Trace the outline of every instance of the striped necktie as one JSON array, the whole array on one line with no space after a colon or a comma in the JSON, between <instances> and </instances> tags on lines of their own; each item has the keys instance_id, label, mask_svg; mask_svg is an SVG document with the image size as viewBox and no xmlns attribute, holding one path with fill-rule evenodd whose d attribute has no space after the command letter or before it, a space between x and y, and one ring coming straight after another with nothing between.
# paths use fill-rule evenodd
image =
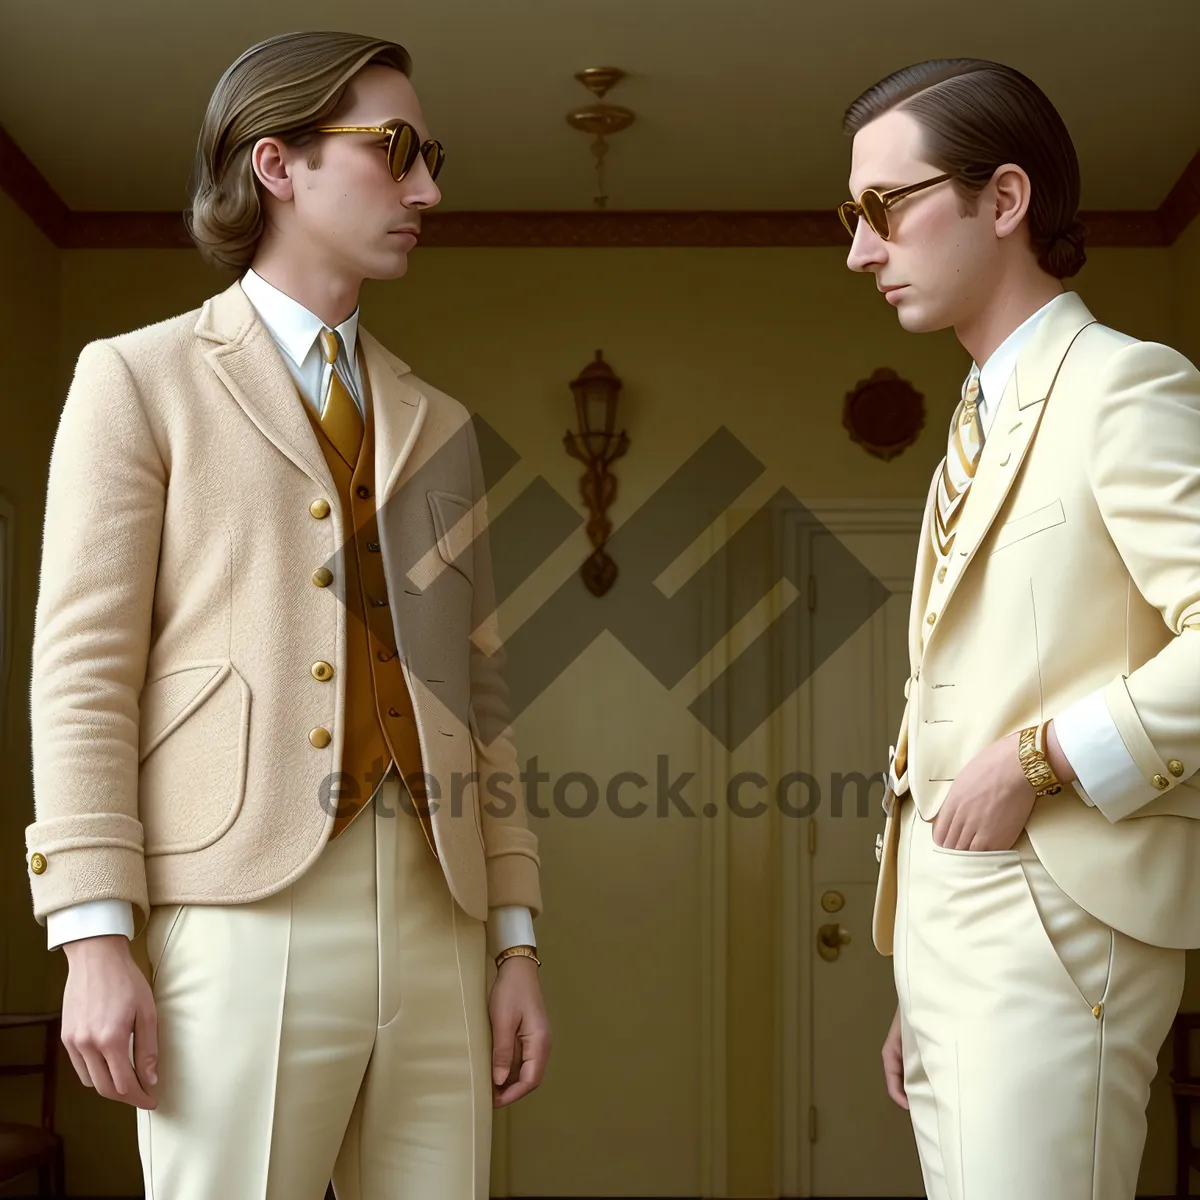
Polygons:
<instances>
[{"instance_id":1,"label":"striped necktie","mask_svg":"<svg viewBox=\"0 0 1200 1200\"><path fill-rule=\"evenodd\" d=\"M352 467L356 466L364 432L364 424L362 414L338 372L335 366L340 347L340 339L335 332L326 328L320 331L320 342L325 360L331 367L329 380L319 417L319 423L342 458Z\"/></svg>"},{"instance_id":2,"label":"striped necktie","mask_svg":"<svg viewBox=\"0 0 1200 1200\"><path fill-rule=\"evenodd\" d=\"M954 542L956 526L977 468L984 441L982 423L979 412L980 384L978 369L973 367L963 387L962 397L951 424L946 455L937 487L935 512L932 531L935 550L942 559L949 554Z\"/></svg>"}]
</instances>

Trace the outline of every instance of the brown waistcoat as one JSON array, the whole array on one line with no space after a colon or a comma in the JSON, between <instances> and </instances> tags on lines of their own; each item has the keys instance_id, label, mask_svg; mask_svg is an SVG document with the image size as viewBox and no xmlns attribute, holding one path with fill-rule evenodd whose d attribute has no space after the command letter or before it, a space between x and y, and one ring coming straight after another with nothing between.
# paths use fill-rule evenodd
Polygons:
<instances>
[{"instance_id":1,"label":"brown waistcoat","mask_svg":"<svg viewBox=\"0 0 1200 1200\"><path fill-rule=\"evenodd\" d=\"M360 374L364 388L365 429L356 464L348 464L326 435L311 404L299 397L339 492L346 523L354 528L343 528L345 585L334 589L330 602L344 602L347 610L347 648L343 750L338 787L334 788L328 802L338 810L331 837L337 837L364 807L392 762L408 784L397 819L419 814L431 849L435 848L425 802L423 770L413 705L396 648L376 518L373 409L366 367L359 356ZM314 676L332 682L332 669L327 663L314 664ZM313 578L314 585L327 587L338 582L318 571Z\"/></svg>"}]
</instances>

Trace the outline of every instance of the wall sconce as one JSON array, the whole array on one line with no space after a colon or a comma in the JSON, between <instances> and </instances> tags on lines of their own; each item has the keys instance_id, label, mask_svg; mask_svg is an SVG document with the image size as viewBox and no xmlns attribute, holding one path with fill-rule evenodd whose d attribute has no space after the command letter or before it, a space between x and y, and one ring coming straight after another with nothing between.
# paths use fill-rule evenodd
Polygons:
<instances>
[{"instance_id":1,"label":"wall sconce","mask_svg":"<svg viewBox=\"0 0 1200 1200\"><path fill-rule=\"evenodd\" d=\"M589 591L597 597L604 595L616 580L619 568L603 548L613 528L606 514L617 495L617 480L609 471L610 465L626 453L630 442L626 433L614 431L618 398L623 384L603 358L602 351L597 350L595 357L570 384L575 399L578 433L568 431L564 436L564 446L569 454L585 464L586 470L581 480L581 494L589 513L587 531L594 550L581 568L581 576Z\"/></svg>"}]
</instances>

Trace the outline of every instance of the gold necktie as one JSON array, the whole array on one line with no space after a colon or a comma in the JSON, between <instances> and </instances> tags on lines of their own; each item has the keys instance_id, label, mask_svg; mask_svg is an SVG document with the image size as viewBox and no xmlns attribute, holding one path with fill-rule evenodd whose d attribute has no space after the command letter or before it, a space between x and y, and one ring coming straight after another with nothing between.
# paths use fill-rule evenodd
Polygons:
<instances>
[{"instance_id":1,"label":"gold necktie","mask_svg":"<svg viewBox=\"0 0 1200 1200\"><path fill-rule=\"evenodd\" d=\"M364 424L361 412L335 367L340 344L337 333L323 328L319 336L325 361L331 366L330 379L319 418L320 425L342 458L352 467L356 466L364 432Z\"/></svg>"},{"instance_id":2,"label":"gold necktie","mask_svg":"<svg viewBox=\"0 0 1200 1200\"><path fill-rule=\"evenodd\" d=\"M933 530L934 547L940 558L948 555L954 543L955 529L980 459L984 438L978 407L980 391L979 372L973 368L964 385L962 397L951 424L947 450L937 488Z\"/></svg>"}]
</instances>

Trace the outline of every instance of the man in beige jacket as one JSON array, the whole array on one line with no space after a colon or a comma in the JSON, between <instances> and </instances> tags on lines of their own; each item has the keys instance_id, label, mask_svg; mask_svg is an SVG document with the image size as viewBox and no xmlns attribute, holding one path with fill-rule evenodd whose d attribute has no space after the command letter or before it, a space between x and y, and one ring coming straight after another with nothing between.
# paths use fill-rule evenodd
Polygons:
<instances>
[{"instance_id":1,"label":"man in beige jacket","mask_svg":"<svg viewBox=\"0 0 1200 1200\"><path fill-rule=\"evenodd\" d=\"M1068 133L1046 96L1023 75L994 63L954 60L921 63L881 80L849 108L845 129L854 136L849 200L840 211L853 240L847 266L871 274L906 331L952 330L973 361L955 408L944 457L931 482L913 585L905 711L889 768L873 936L880 951L894 956L899 1007L882 1055L889 1092L910 1114L930 1200L1133 1200L1156 1058L1182 996L1185 948L1200 946L1200 372L1175 350L1107 329L1062 282L1084 264L1077 161Z\"/></svg>"},{"instance_id":2,"label":"man in beige jacket","mask_svg":"<svg viewBox=\"0 0 1200 1200\"><path fill-rule=\"evenodd\" d=\"M357 35L306 33L274 38L244 53L217 83L199 139L189 227L206 258L235 270L239 279L197 311L84 347L52 450L33 660L32 715L36 819L26 833L34 913L69 958L62 1036L79 1076L103 1095L135 1105L147 1196L164 1200L321 1200L332 1177L339 1200L458 1200L489 1195L491 1111L539 1085L550 1047L531 921L541 907L537 842L527 823L505 716L480 453L465 408L416 376L358 324L361 282L403 276L426 210L438 203L443 148L429 137L401 46ZM488 945L497 967L489 1001Z\"/></svg>"}]
</instances>

